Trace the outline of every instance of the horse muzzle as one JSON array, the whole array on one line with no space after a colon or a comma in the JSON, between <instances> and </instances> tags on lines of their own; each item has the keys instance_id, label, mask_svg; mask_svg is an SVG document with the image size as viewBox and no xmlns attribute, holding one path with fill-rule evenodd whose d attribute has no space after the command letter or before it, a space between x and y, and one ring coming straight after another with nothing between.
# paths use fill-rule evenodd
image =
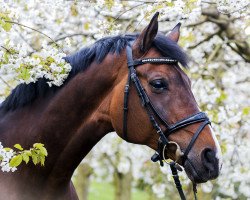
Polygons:
<instances>
[{"instance_id":1,"label":"horse muzzle","mask_svg":"<svg viewBox=\"0 0 250 200\"><path fill-rule=\"evenodd\" d=\"M184 161L183 166L190 180L196 183L203 183L208 181L209 180L216 179L219 175L220 171L220 167L219 160L216 156L216 155L215 151L209 148L205 148L202 152L201 151L200 158L194 157L190 154L190 156Z\"/></svg>"}]
</instances>

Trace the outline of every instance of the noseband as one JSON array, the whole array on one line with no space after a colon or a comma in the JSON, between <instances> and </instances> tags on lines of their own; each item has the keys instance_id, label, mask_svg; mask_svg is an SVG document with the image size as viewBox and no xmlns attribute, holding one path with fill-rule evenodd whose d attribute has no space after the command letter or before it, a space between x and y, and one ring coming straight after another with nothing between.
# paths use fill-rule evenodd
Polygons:
<instances>
[{"instance_id":1,"label":"noseband","mask_svg":"<svg viewBox=\"0 0 250 200\"><path fill-rule=\"evenodd\" d=\"M183 166L187 158L188 160L188 155L194 144L199 135L205 127L206 125L210 124L209 119L205 113L201 112L197 113L193 115L183 119L173 124L168 124L166 121L157 110L149 98L138 77L136 73L135 67L148 63L157 64L177 64L178 61L169 57L151 58L145 58L137 60L133 60L132 49L130 45L127 45L126 49L128 70L128 79L125 87L124 94L124 103L123 126L123 133L124 139L128 141L127 128L128 102L130 85L132 80L134 84L138 95L141 100L142 105L145 109L153 127L159 135L158 145L158 149L151 159L154 162L160 161L161 166L163 166L163 160L165 160L165 156L164 156L166 148L171 142L168 138L170 135L183 128L192 124L202 122L197 130L194 134L189 144L183 153L181 153L182 164ZM170 163L170 165L175 182L175 183L179 193L182 200L186 199L182 190L182 187L179 180L177 172L178 166L175 162ZM159 122L166 128L164 133L158 123Z\"/></svg>"}]
</instances>

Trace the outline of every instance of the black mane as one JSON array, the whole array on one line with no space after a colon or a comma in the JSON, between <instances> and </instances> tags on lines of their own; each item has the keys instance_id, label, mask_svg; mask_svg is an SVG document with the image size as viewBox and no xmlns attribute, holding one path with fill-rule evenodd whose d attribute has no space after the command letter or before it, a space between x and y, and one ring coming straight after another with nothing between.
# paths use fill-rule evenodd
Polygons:
<instances>
[{"instance_id":1,"label":"black mane","mask_svg":"<svg viewBox=\"0 0 250 200\"><path fill-rule=\"evenodd\" d=\"M41 78L36 82L27 84L23 83L18 85L5 100L0 106L0 109L9 110L14 110L18 108L22 107L31 103L37 98L46 96L50 92L54 92L61 88L68 81L81 71L83 71L94 61L101 63L105 57L109 53L115 54L120 54L123 49L128 45L128 43L136 39L139 35L125 35L123 36L107 37L99 40L89 47L81 49L81 50L71 55L64 58L67 62L71 64L72 68L67 79L62 86L59 87L55 86L49 87L45 78ZM188 60L187 56L179 46L174 42L159 32L152 45L157 48L163 56L167 56L177 60L183 65L181 66L187 67Z\"/></svg>"}]
</instances>

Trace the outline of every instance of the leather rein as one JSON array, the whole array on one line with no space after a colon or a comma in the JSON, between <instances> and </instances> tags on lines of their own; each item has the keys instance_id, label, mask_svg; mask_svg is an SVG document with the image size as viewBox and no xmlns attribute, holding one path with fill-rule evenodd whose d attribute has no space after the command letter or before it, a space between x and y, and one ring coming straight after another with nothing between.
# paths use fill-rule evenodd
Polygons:
<instances>
[{"instance_id":1,"label":"leather rein","mask_svg":"<svg viewBox=\"0 0 250 200\"><path fill-rule=\"evenodd\" d=\"M128 104L129 94L129 90L131 82L134 84L138 95L141 101L142 105L145 109L153 127L159 135L158 145L158 149L152 157L151 160L154 162L160 161L160 165L163 166L163 161L166 161L165 157L165 153L169 144L174 143L178 148L181 152L179 158L175 159L177 160L169 163L175 183L179 193L181 200L186 200L185 196L182 189L177 170L182 171L181 167L176 163L181 157L182 161L183 166L187 158L188 160L188 155L194 144L199 135L205 127L207 125L211 123L208 117L204 112L200 112L188 117L181 120L173 124L168 124L154 106L142 85L137 75L135 67L148 63L157 64L178 64L178 61L169 57L151 58L145 58L134 60L132 53L132 49L130 45L127 45L126 48L128 71L129 69L127 84L126 82L124 93L124 108L123 121L123 135L124 139L128 141L127 126ZM169 141L168 137L180 129L192 124L198 123L202 122L197 130L194 134L192 138L184 152L181 151L179 146L176 142ZM193 189L195 198L196 200L196 185L197 184L193 183ZM159 125L158 120L166 129L164 133Z\"/></svg>"}]
</instances>

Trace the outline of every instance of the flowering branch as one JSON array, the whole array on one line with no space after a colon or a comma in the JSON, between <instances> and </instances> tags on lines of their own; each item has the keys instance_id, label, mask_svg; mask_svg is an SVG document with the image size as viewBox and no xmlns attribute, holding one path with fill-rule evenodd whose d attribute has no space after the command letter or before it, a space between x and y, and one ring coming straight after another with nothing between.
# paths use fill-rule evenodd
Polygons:
<instances>
[{"instance_id":1,"label":"flowering branch","mask_svg":"<svg viewBox=\"0 0 250 200\"><path fill-rule=\"evenodd\" d=\"M9 23L18 25L29 29L39 33L50 39L57 47L60 47L51 37L44 33L36 29L20 23L18 22L7 20L4 21L7 23Z\"/></svg>"},{"instance_id":2,"label":"flowering branch","mask_svg":"<svg viewBox=\"0 0 250 200\"><path fill-rule=\"evenodd\" d=\"M9 53L11 53L10 50L3 46L0 46L2 48L8 52Z\"/></svg>"},{"instance_id":3,"label":"flowering branch","mask_svg":"<svg viewBox=\"0 0 250 200\"><path fill-rule=\"evenodd\" d=\"M54 40L56 42L63 40L67 38L78 36L86 36L94 38L92 39L97 39L93 36L95 35L91 33L74 33L76 34L72 34L61 37ZM54 43L52 42L48 43L50 44Z\"/></svg>"},{"instance_id":4,"label":"flowering branch","mask_svg":"<svg viewBox=\"0 0 250 200\"><path fill-rule=\"evenodd\" d=\"M189 49L193 49L197 47L203 43L210 40L212 38L216 35L220 34L221 30L219 30L217 31L212 34L211 34L204 39L199 42L196 44L188 47Z\"/></svg>"},{"instance_id":5,"label":"flowering branch","mask_svg":"<svg viewBox=\"0 0 250 200\"><path fill-rule=\"evenodd\" d=\"M35 143L32 148L28 150L24 150L22 146L19 144L15 144L14 146L16 150L16 151L10 148L3 148L3 147L0 141L0 166L2 171L5 172L12 172L16 171L18 166L24 161L27 165L29 163L30 159L30 157L35 165L36 165L40 163L42 167L43 165L44 167L45 159L48 155L48 153L46 149L43 144L39 143Z\"/></svg>"}]
</instances>

